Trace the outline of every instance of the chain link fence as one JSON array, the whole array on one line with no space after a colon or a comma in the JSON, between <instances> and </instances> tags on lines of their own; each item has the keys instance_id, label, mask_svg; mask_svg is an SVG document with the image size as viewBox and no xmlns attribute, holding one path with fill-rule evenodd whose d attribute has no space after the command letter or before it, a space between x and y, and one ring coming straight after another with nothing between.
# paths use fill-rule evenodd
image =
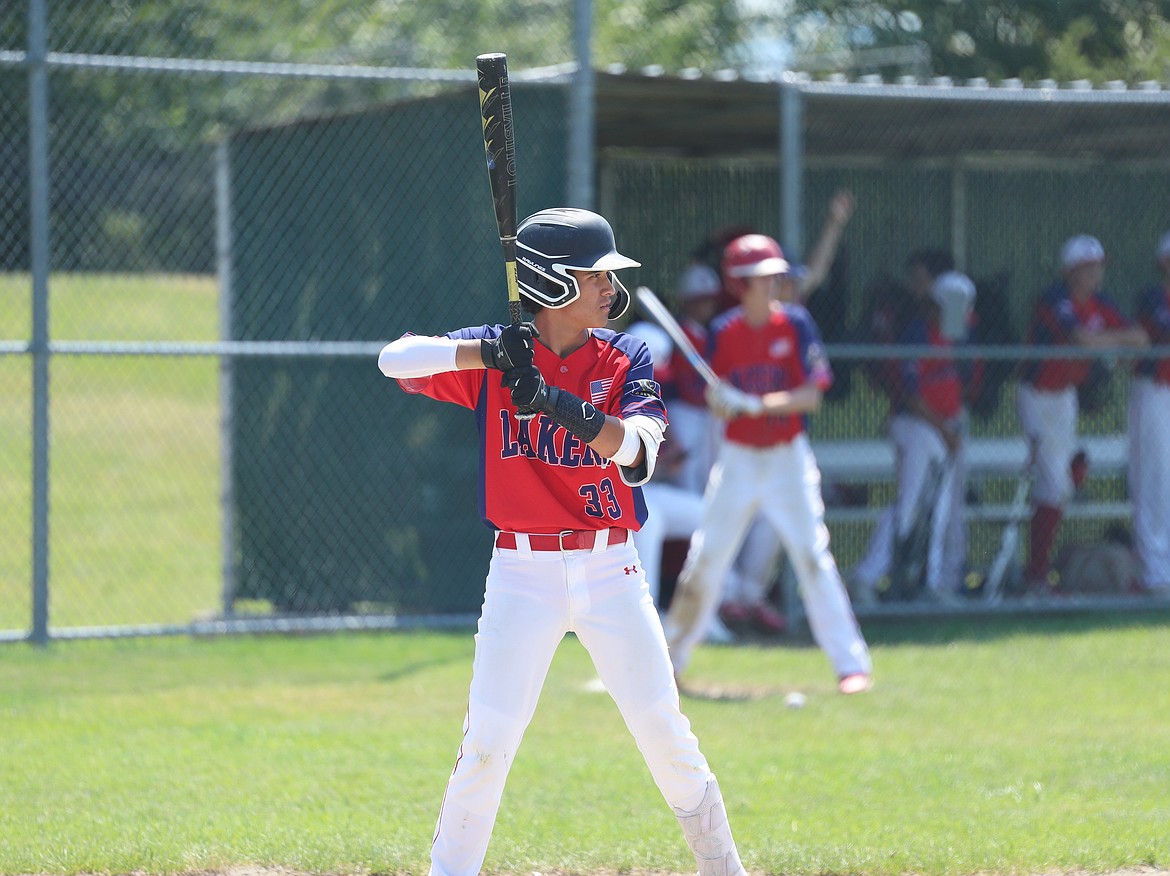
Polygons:
<instances>
[{"instance_id":1,"label":"chain link fence","mask_svg":"<svg viewBox=\"0 0 1170 876\"><path fill-rule=\"evenodd\" d=\"M597 69L640 69L668 50L683 70L748 69L741 25L711 8L703 20L644 21L645 4L547 3L512 29L478 20L510 5L485 3L471 21L452 4L427 4L390 22L377 10L322 3L329 16L247 2L126 2L92 16L87 4L30 2L0 8L0 525L0 637L15 639L332 624L370 626L463 619L479 605L491 538L476 516L477 453L467 413L405 396L375 369L380 344L407 331L431 333L502 318L502 273L483 164L472 59L477 52L506 46L514 78L522 214L580 197L579 78L572 71L591 27ZM814 441L825 442L826 491L835 549L842 568L857 561L892 488L890 467L838 473L830 445L884 447L885 399L862 377L862 362L876 354L860 330L876 287L902 280L907 253L928 244L952 249L1006 319L1001 345L1019 342L1030 302L1053 277L1055 254L1065 234L1097 233L1110 253L1110 286L1129 313L1150 274L1154 241L1170 220L1158 199L1170 177L1165 155L1121 165L1099 160L954 163L925 153L892 162L806 155L799 222L810 247L832 191L848 187L858 203L829 280L810 302L831 346L840 385L813 425ZM716 229L742 223L779 236L787 176L781 152L698 156L614 146L588 142L587 164L596 170L595 206L612 219L622 246L647 266L630 277L673 298L676 276ZM1102 459L1084 492L1086 514L1071 513L1063 542L1099 540L1108 525L1131 519L1123 464ZM972 505L996 510L972 517L970 563L983 570L996 550L1014 478L1000 470L973 477ZM1010 378L1021 350L986 349L1006 380L972 427L976 438L1020 439ZM1129 360L1118 354L1103 408L1081 418L1084 435L1123 439Z\"/></svg>"}]
</instances>

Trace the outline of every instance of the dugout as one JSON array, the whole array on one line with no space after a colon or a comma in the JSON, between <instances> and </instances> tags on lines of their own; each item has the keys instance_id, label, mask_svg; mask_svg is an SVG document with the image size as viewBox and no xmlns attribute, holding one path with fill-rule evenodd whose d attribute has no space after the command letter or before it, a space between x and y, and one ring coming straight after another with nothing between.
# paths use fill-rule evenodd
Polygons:
<instances>
[{"instance_id":1,"label":"dugout","mask_svg":"<svg viewBox=\"0 0 1170 876\"><path fill-rule=\"evenodd\" d=\"M797 260L819 225L830 193L842 185L854 190L858 207L832 281L832 310L818 315L831 341L857 318L873 279L898 274L909 251L925 245L949 247L972 276L998 278L1011 319L1020 324L1031 299L1050 279L1062 239L1083 230L1101 237L1110 255L1110 286L1124 302L1148 279L1153 241L1170 222L1170 95L1162 90L984 83L774 82L606 71L597 73L594 93L597 208L613 221L622 248L645 264L627 277L671 295L675 276L714 228L742 223L776 235ZM503 281L472 85L359 112L234 133L223 148L221 258L230 267L225 322L228 341L369 342L504 318ZM449 406L409 399L378 373L372 357L304 352L236 357L227 373L225 401L230 601L260 597L292 612L379 607L413 613L474 611L479 604L491 539L475 515L477 465L470 416ZM522 82L513 77L521 215L566 200L568 81ZM821 427L832 437L866 437L876 424L830 415Z\"/></svg>"}]
</instances>

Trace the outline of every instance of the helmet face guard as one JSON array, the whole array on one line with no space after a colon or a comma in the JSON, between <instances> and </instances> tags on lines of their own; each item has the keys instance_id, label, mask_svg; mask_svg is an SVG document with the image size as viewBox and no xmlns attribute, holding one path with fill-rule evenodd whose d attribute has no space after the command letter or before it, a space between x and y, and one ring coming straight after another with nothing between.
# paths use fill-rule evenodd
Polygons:
<instances>
[{"instance_id":1,"label":"helmet face guard","mask_svg":"<svg viewBox=\"0 0 1170 876\"><path fill-rule=\"evenodd\" d=\"M609 319L615 319L623 314L630 304L630 294L613 273L620 268L639 267L639 263L617 252L613 232L608 222L598 214L576 208L554 208L534 214L523 221L517 231L517 279L520 293L534 303L552 309L558 309L566 306L580 297L581 291L571 271L606 271L616 294L610 308Z\"/></svg>"}]
</instances>

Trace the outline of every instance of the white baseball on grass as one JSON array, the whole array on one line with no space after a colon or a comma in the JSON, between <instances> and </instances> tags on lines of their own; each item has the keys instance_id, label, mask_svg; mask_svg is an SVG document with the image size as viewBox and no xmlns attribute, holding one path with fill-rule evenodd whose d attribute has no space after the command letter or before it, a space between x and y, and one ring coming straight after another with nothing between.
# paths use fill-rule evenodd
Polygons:
<instances>
[{"instance_id":1,"label":"white baseball on grass","mask_svg":"<svg viewBox=\"0 0 1170 876\"><path fill-rule=\"evenodd\" d=\"M794 691L787 694L784 701L786 707L792 709L798 709L802 708L806 705L807 699L805 695L798 691Z\"/></svg>"}]
</instances>

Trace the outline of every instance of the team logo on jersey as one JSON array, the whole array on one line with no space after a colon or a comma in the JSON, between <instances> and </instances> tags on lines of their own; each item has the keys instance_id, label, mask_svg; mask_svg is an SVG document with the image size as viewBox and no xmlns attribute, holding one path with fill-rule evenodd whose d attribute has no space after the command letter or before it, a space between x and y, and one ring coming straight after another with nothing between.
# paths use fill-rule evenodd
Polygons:
<instances>
[{"instance_id":1,"label":"team logo on jersey","mask_svg":"<svg viewBox=\"0 0 1170 876\"><path fill-rule=\"evenodd\" d=\"M630 382L627 386L627 392L632 395L648 398L661 398L661 392L659 384L653 380L647 379L642 379Z\"/></svg>"},{"instance_id":2,"label":"team logo on jersey","mask_svg":"<svg viewBox=\"0 0 1170 876\"><path fill-rule=\"evenodd\" d=\"M772 358L781 358L789 355L792 349L792 344L790 339L786 338L779 338L770 345L768 352Z\"/></svg>"},{"instance_id":3,"label":"team logo on jersey","mask_svg":"<svg viewBox=\"0 0 1170 876\"><path fill-rule=\"evenodd\" d=\"M634 566L629 566L623 567L626 576L630 576L636 573L637 569L636 565Z\"/></svg>"}]
</instances>

